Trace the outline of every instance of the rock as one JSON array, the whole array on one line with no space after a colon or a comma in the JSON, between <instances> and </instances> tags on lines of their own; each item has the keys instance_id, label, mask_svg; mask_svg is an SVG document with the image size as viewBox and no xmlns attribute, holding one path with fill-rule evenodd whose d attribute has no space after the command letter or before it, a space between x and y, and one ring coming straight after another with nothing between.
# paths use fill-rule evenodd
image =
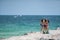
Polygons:
<instances>
[{"instance_id":1,"label":"rock","mask_svg":"<svg viewBox=\"0 0 60 40\"><path fill-rule=\"evenodd\" d=\"M26 32L24 35L28 35Z\"/></svg>"}]
</instances>

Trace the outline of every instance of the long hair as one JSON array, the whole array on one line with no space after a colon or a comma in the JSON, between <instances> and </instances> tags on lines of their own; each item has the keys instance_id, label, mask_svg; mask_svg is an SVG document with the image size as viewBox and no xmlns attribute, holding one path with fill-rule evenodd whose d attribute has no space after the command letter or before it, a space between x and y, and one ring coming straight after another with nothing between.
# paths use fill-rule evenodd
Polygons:
<instances>
[{"instance_id":1,"label":"long hair","mask_svg":"<svg viewBox=\"0 0 60 40\"><path fill-rule=\"evenodd\" d=\"M43 20L45 20L46 23L48 21L49 24L49 20L45 19L43 19L40 21L43 22Z\"/></svg>"}]
</instances>

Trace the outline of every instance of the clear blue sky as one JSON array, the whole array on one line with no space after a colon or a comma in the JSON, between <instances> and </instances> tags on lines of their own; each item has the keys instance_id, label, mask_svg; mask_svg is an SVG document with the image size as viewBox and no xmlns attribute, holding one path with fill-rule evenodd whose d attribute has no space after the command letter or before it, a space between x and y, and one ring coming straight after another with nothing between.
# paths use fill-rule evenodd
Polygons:
<instances>
[{"instance_id":1,"label":"clear blue sky","mask_svg":"<svg viewBox=\"0 0 60 40\"><path fill-rule=\"evenodd\" d=\"M60 0L0 0L0 15L60 15Z\"/></svg>"}]
</instances>

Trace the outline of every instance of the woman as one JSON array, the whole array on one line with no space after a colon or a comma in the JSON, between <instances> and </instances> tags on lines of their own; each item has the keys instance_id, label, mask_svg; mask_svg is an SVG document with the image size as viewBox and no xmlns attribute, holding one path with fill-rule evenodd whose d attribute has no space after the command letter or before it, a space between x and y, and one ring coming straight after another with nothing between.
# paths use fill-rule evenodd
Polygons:
<instances>
[{"instance_id":1,"label":"woman","mask_svg":"<svg viewBox=\"0 0 60 40\"><path fill-rule=\"evenodd\" d=\"M49 20L45 19L42 19L41 22L42 30L43 34L48 34L49 33L48 30L48 26Z\"/></svg>"}]
</instances>

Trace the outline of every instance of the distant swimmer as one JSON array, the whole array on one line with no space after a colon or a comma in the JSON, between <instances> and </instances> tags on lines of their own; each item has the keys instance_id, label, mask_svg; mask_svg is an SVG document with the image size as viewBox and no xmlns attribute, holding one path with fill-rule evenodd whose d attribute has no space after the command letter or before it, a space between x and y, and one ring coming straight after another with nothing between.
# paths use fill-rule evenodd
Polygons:
<instances>
[{"instance_id":1,"label":"distant swimmer","mask_svg":"<svg viewBox=\"0 0 60 40\"><path fill-rule=\"evenodd\" d=\"M42 28L41 29L43 34L48 34L49 33L48 30L48 26L49 20L45 19L42 19L41 22L41 26Z\"/></svg>"}]
</instances>

